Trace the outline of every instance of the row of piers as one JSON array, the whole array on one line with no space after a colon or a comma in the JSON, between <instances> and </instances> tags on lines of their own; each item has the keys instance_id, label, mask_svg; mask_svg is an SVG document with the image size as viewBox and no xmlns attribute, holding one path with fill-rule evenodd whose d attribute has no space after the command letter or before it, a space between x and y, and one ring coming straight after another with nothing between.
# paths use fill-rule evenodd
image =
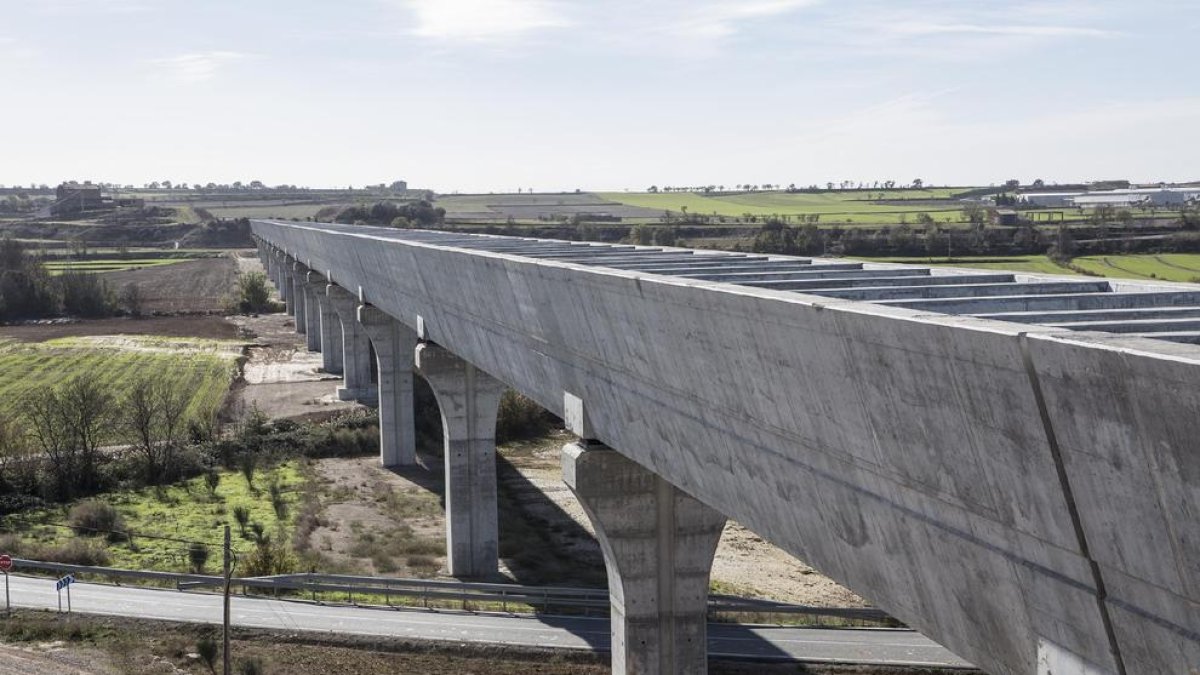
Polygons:
<instances>
[{"instance_id":1,"label":"row of piers","mask_svg":"<svg viewBox=\"0 0 1200 675\"><path fill-rule=\"evenodd\" d=\"M498 574L498 533L495 425L504 384L444 347L420 337L414 329L337 284L333 274L316 271L266 242L259 242L260 259L310 351L321 351L323 370L344 377L337 396L379 408L381 463L389 468L416 465L413 377L419 374L432 388L440 410L444 434L446 542L449 573L455 577L488 578ZM594 439L581 421L583 401L564 393L567 424L581 439L562 448L563 478L582 505L595 530L606 564L612 617L612 672L617 674L704 673L707 668L706 620L710 570L726 517L667 482L663 478ZM377 378L372 382L371 357L375 359Z\"/></svg>"}]
</instances>

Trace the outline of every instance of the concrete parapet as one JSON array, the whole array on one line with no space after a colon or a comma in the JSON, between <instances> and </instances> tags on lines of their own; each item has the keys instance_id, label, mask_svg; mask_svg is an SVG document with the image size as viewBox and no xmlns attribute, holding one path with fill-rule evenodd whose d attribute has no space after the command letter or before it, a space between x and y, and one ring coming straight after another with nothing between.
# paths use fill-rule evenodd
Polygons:
<instances>
[{"instance_id":1,"label":"concrete parapet","mask_svg":"<svg viewBox=\"0 0 1200 675\"><path fill-rule=\"evenodd\" d=\"M726 520L725 516L668 483L662 477L603 445L576 443L563 446L563 476L590 519L604 555L611 601L612 671L615 675L645 675L663 673L703 674L707 671L707 598L712 561Z\"/></svg>"},{"instance_id":2,"label":"concrete parapet","mask_svg":"<svg viewBox=\"0 0 1200 675\"><path fill-rule=\"evenodd\" d=\"M452 576L483 577L494 575L498 568L498 522L496 500L495 427L500 398L505 388L504 384L443 348L431 343L423 343L416 348L416 370L429 384L437 399L442 418L444 434L445 480L448 567Z\"/></svg>"},{"instance_id":3,"label":"concrete parapet","mask_svg":"<svg viewBox=\"0 0 1200 675\"><path fill-rule=\"evenodd\" d=\"M368 305L358 307L358 321L373 343L378 368L378 392L381 462L385 466L406 466L416 464L415 422L413 392L413 373L417 336L414 331L378 309Z\"/></svg>"}]
</instances>

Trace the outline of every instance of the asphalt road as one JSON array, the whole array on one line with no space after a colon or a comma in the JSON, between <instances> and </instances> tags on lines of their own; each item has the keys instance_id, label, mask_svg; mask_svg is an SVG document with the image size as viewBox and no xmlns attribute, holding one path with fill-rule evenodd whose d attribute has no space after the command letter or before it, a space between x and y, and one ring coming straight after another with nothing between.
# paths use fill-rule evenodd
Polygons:
<instances>
[{"instance_id":1,"label":"asphalt road","mask_svg":"<svg viewBox=\"0 0 1200 675\"><path fill-rule=\"evenodd\" d=\"M608 651L610 635L608 619L596 618L485 614L409 609L382 609L324 605L234 596L232 603L232 622L238 626L285 631L310 631L414 639ZM905 630L756 627L724 624L709 624L709 651L712 656L830 663L970 667L968 663L916 632ZM79 583L71 586L71 604L74 612L200 623L221 623L222 617L221 597L211 594ZM39 609L57 609L58 601L54 579L11 575L12 606Z\"/></svg>"}]
</instances>

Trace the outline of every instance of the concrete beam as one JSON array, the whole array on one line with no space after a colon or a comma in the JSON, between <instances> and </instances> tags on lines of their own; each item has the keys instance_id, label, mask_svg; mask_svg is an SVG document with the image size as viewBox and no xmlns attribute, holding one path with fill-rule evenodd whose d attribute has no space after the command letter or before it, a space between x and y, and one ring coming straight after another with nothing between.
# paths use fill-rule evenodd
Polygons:
<instances>
[{"instance_id":1,"label":"concrete beam","mask_svg":"<svg viewBox=\"0 0 1200 675\"><path fill-rule=\"evenodd\" d=\"M848 267L844 268L840 265L821 265L793 271L752 273L685 275L689 278L705 281L716 281L769 288L773 288L786 282L820 279L861 279L911 277L929 278L932 274L928 268L911 268L892 270L864 270L859 267Z\"/></svg>"},{"instance_id":2,"label":"concrete beam","mask_svg":"<svg viewBox=\"0 0 1200 675\"><path fill-rule=\"evenodd\" d=\"M457 577L486 577L496 575L498 568L498 526L496 500L495 427L499 403L506 385L434 343L423 343L416 348L416 370L429 384L437 399L442 419L444 436L447 557L450 574Z\"/></svg>"},{"instance_id":3,"label":"concrete beam","mask_svg":"<svg viewBox=\"0 0 1200 675\"><path fill-rule=\"evenodd\" d=\"M417 335L413 330L376 308L368 305L358 307L358 321L372 342L377 360L381 464L386 467L416 465L415 417L414 413L413 372Z\"/></svg>"},{"instance_id":4,"label":"concrete beam","mask_svg":"<svg viewBox=\"0 0 1200 675\"><path fill-rule=\"evenodd\" d=\"M943 275L939 276L909 275L886 276L870 278L848 278L840 275L821 279L773 281L769 282L748 282L743 285L782 290L792 290L810 293L819 293L826 290L857 288L882 288L979 285L988 284L1010 284L1014 282L1014 274Z\"/></svg>"},{"instance_id":5,"label":"concrete beam","mask_svg":"<svg viewBox=\"0 0 1200 675\"><path fill-rule=\"evenodd\" d=\"M1042 282L999 284L971 284L938 286L932 285L903 288L866 288L807 292L827 297L850 300L869 301L936 298L966 298L992 296L1057 294L1070 293L1107 293L1112 290L1107 281L1091 281L1087 282Z\"/></svg>"},{"instance_id":6,"label":"concrete beam","mask_svg":"<svg viewBox=\"0 0 1200 675\"><path fill-rule=\"evenodd\" d=\"M1073 292L1044 295L1023 294L1015 288L1011 295L992 297L908 299L898 300L886 300L879 303L916 310L952 314L972 314L979 313L1121 309L1200 305L1200 292L1192 291L1168 292L1077 293Z\"/></svg>"},{"instance_id":7,"label":"concrete beam","mask_svg":"<svg viewBox=\"0 0 1200 675\"><path fill-rule=\"evenodd\" d=\"M328 284L326 290L326 294L339 318L343 336L343 366L344 386L337 389L338 398L342 400L352 400L369 405L375 405L377 401L377 392L371 381L370 364L370 341L358 320L357 311L359 303L357 296L334 284Z\"/></svg>"},{"instance_id":8,"label":"concrete beam","mask_svg":"<svg viewBox=\"0 0 1200 675\"><path fill-rule=\"evenodd\" d=\"M602 445L577 443L563 446L563 477L589 517L604 555L611 603L612 671L615 675L644 675L674 673L702 674L707 672L707 599L712 561L726 520L725 516L673 486L658 475Z\"/></svg>"},{"instance_id":9,"label":"concrete beam","mask_svg":"<svg viewBox=\"0 0 1200 675\"><path fill-rule=\"evenodd\" d=\"M1099 322L1132 320L1191 318L1200 316L1200 306L1195 307L1174 307L1084 310L1072 311L988 313L973 314L975 317L1022 323L1036 323L1047 324L1057 322L1084 322L1095 321Z\"/></svg>"}]
</instances>

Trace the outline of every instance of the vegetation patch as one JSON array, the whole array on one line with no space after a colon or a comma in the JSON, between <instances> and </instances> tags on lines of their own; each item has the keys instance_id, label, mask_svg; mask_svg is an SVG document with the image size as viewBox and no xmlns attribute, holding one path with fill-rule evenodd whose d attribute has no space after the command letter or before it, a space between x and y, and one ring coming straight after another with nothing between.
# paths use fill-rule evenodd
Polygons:
<instances>
[{"instance_id":1,"label":"vegetation patch","mask_svg":"<svg viewBox=\"0 0 1200 675\"><path fill-rule=\"evenodd\" d=\"M214 420L236 371L236 363L241 354L242 343L229 341L141 336L64 338L35 343L0 341L0 404L0 417L20 418L22 402L32 393L61 384L72 378L92 378L116 398L122 397L136 380L147 377L167 383L175 390L188 393L186 416L199 420Z\"/></svg>"},{"instance_id":2,"label":"vegetation patch","mask_svg":"<svg viewBox=\"0 0 1200 675\"><path fill-rule=\"evenodd\" d=\"M297 459L270 468L256 469L252 486L240 470L213 470L215 486L210 489L208 474L172 485L121 491L57 506L33 510L0 519L0 528L8 532L1 547L22 557L49 559L64 557L63 553L86 551L107 565L129 569L215 573L219 559L224 524L233 527L233 548L238 559L251 561L261 538L271 536L286 540L295 524L301 475ZM192 561L197 555L189 550L192 542L206 546L206 563L198 571ZM266 494L269 485L277 486L279 509ZM246 528L240 526L234 512L246 513ZM90 551L97 549L104 552L97 556Z\"/></svg>"}]
</instances>

